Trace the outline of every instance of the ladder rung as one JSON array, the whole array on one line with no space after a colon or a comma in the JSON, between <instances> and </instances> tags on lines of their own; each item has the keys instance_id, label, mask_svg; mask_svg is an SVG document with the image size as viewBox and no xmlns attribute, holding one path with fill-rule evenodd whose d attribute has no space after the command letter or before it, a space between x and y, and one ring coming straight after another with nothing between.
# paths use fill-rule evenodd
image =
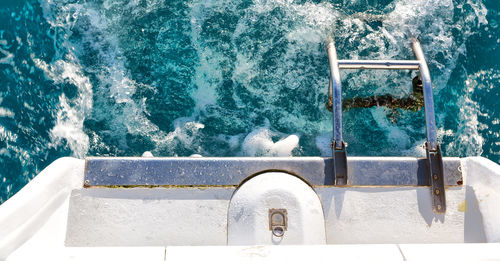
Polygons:
<instances>
[{"instance_id":1,"label":"ladder rung","mask_svg":"<svg viewBox=\"0 0 500 261\"><path fill-rule=\"evenodd\" d=\"M340 69L399 69L418 70L421 63L417 60L338 60L338 65Z\"/></svg>"}]
</instances>

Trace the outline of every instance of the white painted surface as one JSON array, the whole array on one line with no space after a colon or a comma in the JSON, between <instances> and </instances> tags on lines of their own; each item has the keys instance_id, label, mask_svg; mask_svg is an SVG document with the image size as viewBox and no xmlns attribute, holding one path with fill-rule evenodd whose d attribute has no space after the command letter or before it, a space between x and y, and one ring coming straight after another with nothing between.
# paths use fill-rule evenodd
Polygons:
<instances>
[{"instance_id":1,"label":"white painted surface","mask_svg":"<svg viewBox=\"0 0 500 261\"><path fill-rule=\"evenodd\" d=\"M203 189L189 188L153 188L117 189L96 188L92 189L75 190L72 194L66 239L67 246L150 246L173 245L225 245L227 237L231 238L231 232L227 235L229 201L234 190L233 188L207 188ZM465 187L455 187L446 190L448 209L445 216L434 214L432 210L429 187L375 187L371 188L349 187L338 188L332 187L315 188L320 197L326 219L327 244L392 243L441 243L486 242L482 230L482 220L477 209L472 208L473 202L467 203L467 213L459 208L466 201L474 201L466 198ZM253 221L267 237L263 239L267 243L272 242L268 225L268 208L282 208L283 205L271 205L267 203L255 203L252 207L262 206L259 221ZM265 200L269 197L253 191L242 197L250 201ZM250 235L248 231L237 231L241 228L252 229L238 224L234 231L240 234ZM239 214L239 210L229 214L229 222L234 221ZM252 245L240 241L239 244ZM264 192L265 186L259 186ZM313 224L322 224L320 220ZM281 186L286 189L291 186ZM284 235L290 235L289 230ZM291 207L285 207L290 211ZM258 213L252 210L252 214Z\"/></svg>"},{"instance_id":2,"label":"white painted surface","mask_svg":"<svg viewBox=\"0 0 500 261\"><path fill-rule=\"evenodd\" d=\"M131 248L125 247L93 247L89 248L83 247L59 247L50 249L37 248L23 252L17 251L6 260L9 261L26 261L30 260L45 261L124 261L165 261L165 247L135 247Z\"/></svg>"},{"instance_id":3,"label":"white painted surface","mask_svg":"<svg viewBox=\"0 0 500 261\"><path fill-rule=\"evenodd\" d=\"M179 246L157 247L70 247L54 249L50 251L40 248L30 252L21 252L17 251L6 260L11 261L38 260L62 261L67 260L77 261L81 260L104 261L113 260L128 261L138 260L159 261L163 260L168 261L210 260L225 261L243 260L302 261L306 260L323 261L359 261L364 260L379 261L441 261L445 260L462 261L495 261L500 260L500 244L405 244L399 245L395 244L327 245L299 245L293 246L289 245L275 246L270 245L264 246Z\"/></svg>"},{"instance_id":4,"label":"white painted surface","mask_svg":"<svg viewBox=\"0 0 500 261\"><path fill-rule=\"evenodd\" d=\"M408 260L500 260L500 244L437 244L415 245L333 245L284 246L248 247L172 247L172 245L225 245L227 236L227 215L233 188L204 188L104 189L100 188L82 189L84 161L64 157L56 161L43 171L16 195L0 206L0 260L162 260L167 245L167 260L174 260L184 255L183 260L205 258L220 255L220 259L240 260L251 257L264 260L279 260L282 256L289 260L331 260L332 256L339 260L373 260L379 256L384 260L401 260L403 255ZM436 215L432 212L429 187L319 187L315 189L320 197L326 219L326 234L329 244L364 243L374 244L379 243L500 242L500 167L487 159L476 157L463 159L464 186L446 189L448 207L446 215ZM268 232L267 211L270 205L266 207L262 230ZM107 247L103 246L149 246L145 247ZM260 196L250 193L247 198L252 199ZM398 250L401 256L392 255L394 249Z\"/></svg>"},{"instance_id":5,"label":"white painted surface","mask_svg":"<svg viewBox=\"0 0 500 261\"><path fill-rule=\"evenodd\" d=\"M495 244L416 244L404 245L406 244L398 245L406 261L445 261L449 260L456 261L496 261L500 260L500 244Z\"/></svg>"},{"instance_id":6,"label":"white painted surface","mask_svg":"<svg viewBox=\"0 0 500 261\"><path fill-rule=\"evenodd\" d=\"M227 225L227 211L230 198L235 188L131 188L127 189L119 188L93 188L74 191L71 196L68 218L68 228L66 242L66 246L154 246L177 245L226 245Z\"/></svg>"},{"instance_id":7,"label":"white painted surface","mask_svg":"<svg viewBox=\"0 0 500 261\"><path fill-rule=\"evenodd\" d=\"M488 242L500 243L500 166L489 160L482 157L470 157L462 160L462 165L465 175L465 184L467 189L472 191L471 195L475 195L484 226L484 231Z\"/></svg>"},{"instance_id":8,"label":"white painted surface","mask_svg":"<svg viewBox=\"0 0 500 261\"><path fill-rule=\"evenodd\" d=\"M228 222L228 245L247 245L296 244L325 244L326 242L323 212L319 198L311 187L297 177L284 173L272 172L258 175L252 178L239 187L232 197L229 207ZM279 237L274 236L269 228L269 209L287 209L288 227L283 236Z\"/></svg>"},{"instance_id":9,"label":"white painted surface","mask_svg":"<svg viewBox=\"0 0 500 261\"><path fill-rule=\"evenodd\" d=\"M397 246L398 245L265 245L255 246L237 246L215 247L166 247L166 261L189 260L202 260L211 259L219 261L230 261L259 260L282 261L304 261L308 260L315 261L333 261L331 260L354 261L368 260L373 261L402 261L404 260Z\"/></svg>"},{"instance_id":10,"label":"white painted surface","mask_svg":"<svg viewBox=\"0 0 500 261\"><path fill-rule=\"evenodd\" d=\"M52 163L20 191L7 201L0 205L0 260L2 260L13 251L34 235L45 223L49 218L65 201L73 188L83 187L83 179L84 161L73 158L61 158Z\"/></svg>"},{"instance_id":11,"label":"white painted surface","mask_svg":"<svg viewBox=\"0 0 500 261\"><path fill-rule=\"evenodd\" d=\"M186 260L196 260L215 259L219 261L250 260L295 261L313 260L316 261L362 261L366 260L375 261L390 261L394 260L403 261L441 261L445 260L462 261L496 261L500 260L500 244L385 244L354 244L350 245L317 245L283 246L270 245L264 246L193 247L188 246L166 247L166 261Z\"/></svg>"},{"instance_id":12,"label":"white painted surface","mask_svg":"<svg viewBox=\"0 0 500 261\"><path fill-rule=\"evenodd\" d=\"M42 227L26 242L20 247L13 254L9 256L8 260L29 260L28 255L39 255L45 253L59 252L64 249L64 241L66 233L69 199L69 196L55 211L48 219Z\"/></svg>"},{"instance_id":13,"label":"white painted surface","mask_svg":"<svg viewBox=\"0 0 500 261\"><path fill-rule=\"evenodd\" d=\"M428 187L344 187L340 188L329 187L327 188L315 188L322 201L325 214L328 243L333 244L351 244L368 243L372 244L393 243L455 243L464 242L464 213L458 210L459 205L465 198L465 190L461 187L450 188L446 190L447 210L445 215L432 213L431 195Z\"/></svg>"}]
</instances>

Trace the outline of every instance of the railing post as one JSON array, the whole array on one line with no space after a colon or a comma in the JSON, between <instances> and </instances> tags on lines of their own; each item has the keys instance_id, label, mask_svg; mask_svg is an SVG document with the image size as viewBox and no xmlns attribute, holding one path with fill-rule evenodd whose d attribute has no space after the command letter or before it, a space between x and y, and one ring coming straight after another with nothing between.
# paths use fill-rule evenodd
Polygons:
<instances>
[{"instance_id":1,"label":"railing post","mask_svg":"<svg viewBox=\"0 0 500 261\"><path fill-rule=\"evenodd\" d=\"M330 68L330 77L329 100L332 100L333 126L333 141L332 143L334 166L333 172L335 176L335 185L347 185L347 162L345 146L342 137L342 108L341 85L341 81L338 60L335 46L333 40L330 40L327 45L327 50Z\"/></svg>"},{"instance_id":2,"label":"railing post","mask_svg":"<svg viewBox=\"0 0 500 261\"><path fill-rule=\"evenodd\" d=\"M434 108L432 88L430 74L423 52L420 44L417 39L412 39L412 47L414 54L416 58L419 62L419 70L421 79L423 84L425 117L426 123L427 141L429 145L429 149L436 152L437 148L436 124L435 121Z\"/></svg>"},{"instance_id":3,"label":"railing post","mask_svg":"<svg viewBox=\"0 0 500 261\"><path fill-rule=\"evenodd\" d=\"M424 105L426 124L427 140L426 145L427 167L428 176L430 181L434 212L439 213L444 213L446 210L446 204L444 184L443 166L441 150L437 141L435 117L432 88L430 74L421 46L417 39L412 39L412 48L416 58L419 62L419 67L420 75L423 85L424 101Z\"/></svg>"}]
</instances>

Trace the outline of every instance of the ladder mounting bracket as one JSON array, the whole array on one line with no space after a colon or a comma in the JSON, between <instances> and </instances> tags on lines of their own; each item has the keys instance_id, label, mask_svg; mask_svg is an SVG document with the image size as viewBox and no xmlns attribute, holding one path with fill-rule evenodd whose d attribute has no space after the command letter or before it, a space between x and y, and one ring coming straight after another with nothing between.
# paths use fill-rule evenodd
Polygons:
<instances>
[{"instance_id":1,"label":"ladder mounting bracket","mask_svg":"<svg viewBox=\"0 0 500 261\"><path fill-rule=\"evenodd\" d=\"M437 150L432 151L428 143L426 143L427 165L427 171L430 182L432 198L433 210L436 213L445 213L446 209L446 203L444 183L443 166L442 156L439 144L436 149Z\"/></svg>"}]
</instances>

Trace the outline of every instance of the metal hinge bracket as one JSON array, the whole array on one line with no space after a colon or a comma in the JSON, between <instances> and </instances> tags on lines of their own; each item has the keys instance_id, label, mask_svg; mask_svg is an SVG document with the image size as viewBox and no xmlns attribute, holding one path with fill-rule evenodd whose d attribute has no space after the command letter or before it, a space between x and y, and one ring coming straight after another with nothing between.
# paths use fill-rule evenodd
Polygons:
<instances>
[{"instance_id":1,"label":"metal hinge bracket","mask_svg":"<svg viewBox=\"0 0 500 261\"><path fill-rule=\"evenodd\" d=\"M334 167L335 185L347 185L347 160L345 144L342 140L341 145L339 150L337 146L333 146L333 153Z\"/></svg>"},{"instance_id":2,"label":"metal hinge bracket","mask_svg":"<svg viewBox=\"0 0 500 261\"><path fill-rule=\"evenodd\" d=\"M435 213L446 213L446 201L444 184L443 165L441 150L439 145L437 145L436 150L432 151L430 148L428 143L426 143L427 165L427 172L430 180L433 209Z\"/></svg>"}]
</instances>

